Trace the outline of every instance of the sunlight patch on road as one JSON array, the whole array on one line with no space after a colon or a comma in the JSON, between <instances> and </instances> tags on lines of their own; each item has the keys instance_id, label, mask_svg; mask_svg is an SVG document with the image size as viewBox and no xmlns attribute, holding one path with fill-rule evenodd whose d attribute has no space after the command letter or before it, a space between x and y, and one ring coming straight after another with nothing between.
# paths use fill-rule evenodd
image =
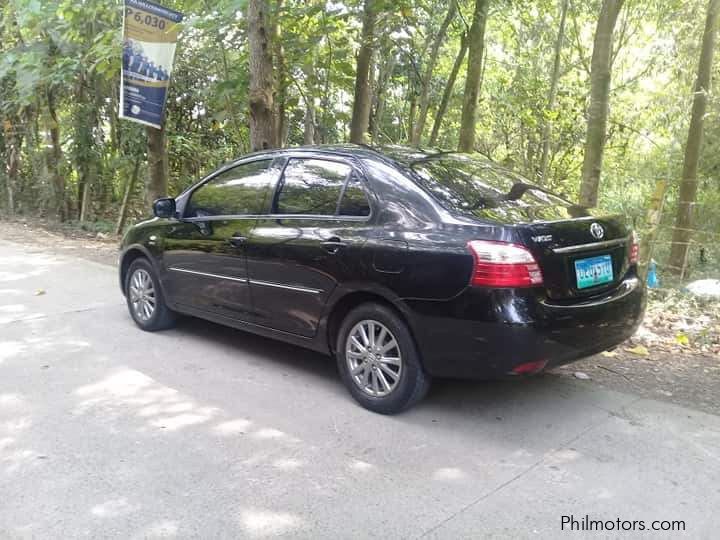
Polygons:
<instances>
[{"instance_id":1,"label":"sunlight patch on road","mask_svg":"<svg viewBox=\"0 0 720 540\"><path fill-rule=\"evenodd\" d=\"M562 449L551 452L548 456L548 462L558 464L562 463L566 463L578 460L582 455L581 453L573 449Z\"/></svg>"},{"instance_id":2,"label":"sunlight patch on road","mask_svg":"<svg viewBox=\"0 0 720 540\"><path fill-rule=\"evenodd\" d=\"M11 445L15 443L15 439L11 437L3 437L5 438L0 438L0 451L5 450L5 449L10 447Z\"/></svg>"},{"instance_id":3,"label":"sunlight patch on road","mask_svg":"<svg viewBox=\"0 0 720 540\"><path fill-rule=\"evenodd\" d=\"M47 272L51 266L61 264L61 262L51 256L43 254L25 254L19 255L4 256L0 261L0 267L6 266L10 268L32 268L32 270L21 272L11 270L9 271L0 270L0 282L4 282L17 281L37 276Z\"/></svg>"},{"instance_id":4,"label":"sunlight patch on road","mask_svg":"<svg viewBox=\"0 0 720 540\"><path fill-rule=\"evenodd\" d=\"M452 467L438 468L433 474L433 479L441 481L457 481L462 479L466 477L466 475L461 469Z\"/></svg>"},{"instance_id":5,"label":"sunlight patch on road","mask_svg":"<svg viewBox=\"0 0 720 540\"><path fill-rule=\"evenodd\" d=\"M365 461L354 459L350 464L350 468L354 470L361 471L366 471L371 469L375 466Z\"/></svg>"},{"instance_id":6,"label":"sunlight patch on road","mask_svg":"<svg viewBox=\"0 0 720 540\"><path fill-rule=\"evenodd\" d=\"M24 344L28 347L32 349L33 354L42 354L47 353L56 356L59 352L66 353L71 353L78 352L91 346L89 342L83 340L63 337L62 331L44 333L42 337L30 337L24 340ZM42 313L26 317L22 317L21 320L26 321L36 317L43 317Z\"/></svg>"},{"instance_id":7,"label":"sunlight patch on road","mask_svg":"<svg viewBox=\"0 0 720 540\"><path fill-rule=\"evenodd\" d=\"M190 402L180 402L168 405L156 404L146 406L138 411L138 416L148 417L149 416L155 416L159 414L169 414L186 412L191 410L196 406Z\"/></svg>"},{"instance_id":8,"label":"sunlight patch on road","mask_svg":"<svg viewBox=\"0 0 720 540\"><path fill-rule=\"evenodd\" d=\"M91 513L95 516L103 518L113 518L128 514L137 509L137 507L129 504L125 497L111 500L109 500L103 503L96 505L91 509Z\"/></svg>"},{"instance_id":9,"label":"sunlight patch on road","mask_svg":"<svg viewBox=\"0 0 720 540\"><path fill-rule=\"evenodd\" d=\"M279 430L272 428L263 428L256 431L253 435L254 437L260 439L277 439L285 437L286 435L285 433Z\"/></svg>"},{"instance_id":10,"label":"sunlight patch on road","mask_svg":"<svg viewBox=\"0 0 720 540\"><path fill-rule=\"evenodd\" d=\"M105 412L112 411L116 415L128 414L147 419L147 426L172 431L209 421L221 412L219 408L198 405L180 394L177 390L160 384L150 377L136 370L126 369L111 375L96 383L82 386L75 390L75 394L83 399L74 410L75 414L83 414L93 409Z\"/></svg>"},{"instance_id":11,"label":"sunlight patch on road","mask_svg":"<svg viewBox=\"0 0 720 540\"><path fill-rule=\"evenodd\" d=\"M41 465L46 456L34 450L27 448L17 448L18 438L22 433L30 428L33 424L30 416L15 418L0 423L0 464L3 468L4 474L11 474L24 471ZM0 397L6 403L10 403L17 404L23 402L19 398L18 394L2 394ZM11 408L7 406L7 411Z\"/></svg>"},{"instance_id":12,"label":"sunlight patch on road","mask_svg":"<svg viewBox=\"0 0 720 540\"><path fill-rule=\"evenodd\" d=\"M7 305L0 306L0 313L8 313L12 314L15 313L19 313L27 309L25 305L21 304L11 304Z\"/></svg>"},{"instance_id":13,"label":"sunlight patch on road","mask_svg":"<svg viewBox=\"0 0 720 540\"><path fill-rule=\"evenodd\" d=\"M240 515L240 521L245 531L250 537L257 538L281 535L290 533L301 526L303 522L298 516L289 513L255 509L248 509L242 511Z\"/></svg>"},{"instance_id":14,"label":"sunlight patch on road","mask_svg":"<svg viewBox=\"0 0 720 540\"><path fill-rule=\"evenodd\" d=\"M606 488L598 488L590 490L590 495L594 498L604 500L611 499L615 496L614 492Z\"/></svg>"},{"instance_id":15,"label":"sunlight patch on road","mask_svg":"<svg viewBox=\"0 0 720 540\"><path fill-rule=\"evenodd\" d=\"M128 429L125 423L130 421L130 427L138 434L176 433L189 429L202 429L209 436L231 438L248 434L244 447L257 447L258 455L264 462L277 468L289 470L301 467L307 460L296 459L297 445L303 442L290 434L270 426L261 427L249 419L240 417L232 418L221 408L198 403L175 389L165 386L140 371L122 367L95 382L77 387L74 391L76 403L71 412L76 416L91 415L101 422L105 429L112 433L119 433ZM273 455L271 459L267 454L268 447L272 447ZM284 447L288 453L278 455Z\"/></svg>"},{"instance_id":16,"label":"sunlight patch on road","mask_svg":"<svg viewBox=\"0 0 720 540\"><path fill-rule=\"evenodd\" d=\"M0 324L4 324L20 319L24 318L24 314L27 310L26 306L22 304L10 304L8 305L0 306Z\"/></svg>"},{"instance_id":17,"label":"sunlight patch on road","mask_svg":"<svg viewBox=\"0 0 720 540\"><path fill-rule=\"evenodd\" d=\"M179 526L178 521L170 520L162 520L151 524L142 531L142 533L135 536L133 538L151 539L156 538L172 538L178 536Z\"/></svg>"},{"instance_id":18,"label":"sunlight patch on road","mask_svg":"<svg viewBox=\"0 0 720 540\"><path fill-rule=\"evenodd\" d=\"M0 282L18 281L36 276L43 273L43 270L38 270L36 271L23 273L13 272L4 272L0 271Z\"/></svg>"},{"instance_id":19,"label":"sunlight patch on road","mask_svg":"<svg viewBox=\"0 0 720 540\"><path fill-rule=\"evenodd\" d=\"M4 453L0 460L5 466L5 474L13 474L21 469L26 469L30 467L39 465L40 461L37 457L41 455L33 450L25 449L20 449L10 452Z\"/></svg>"},{"instance_id":20,"label":"sunlight patch on road","mask_svg":"<svg viewBox=\"0 0 720 540\"><path fill-rule=\"evenodd\" d=\"M162 412L167 413L179 413L188 411L193 409L194 405L189 402L182 402L171 405L162 408Z\"/></svg>"},{"instance_id":21,"label":"sunlight patch on road","mask_svg":"<svg viewBox=\"0 0 720 540\"><path fill-rule=\"evenodd\" d=\"M4 431L8 433L18 433L27 430L32 424L31 417L21 417L13 420L9 420L0 425L0 430Z\"/></svg>"},{"instance_id":22,"label":"sunlight patch on road","mask_svg":"<svg viewBox=\"0 0 720 540\"><path fill-rule=\"evenodd\" d=\"M225 436L244 434L248 428L252 423L251 421L244 419L235 419L218 424L213 429L214 432L220 435Z\"/></svg>"},{"instance_id":23,"label":"sunlight patch on road","mask_svg":"<svg viewBox=\"0 0 720 540\"><path fill-rule=\"evenodd\" d=\"M24 404L24 400L21 394L15 393L2 393L0 396L0 407L5 408L17 407Z\"/></svg>"},{"instance_id":24,"label":"sunlight patch on road","mask_svg":"<svg viewBox=\"0 0 720 540\"><path fill-rule=\"evenodd\" d=\"M154 383L153 379L137 371L131 370L124 370L103 380L98 383L82 386L75 391L78 396L105 395L116 397L132 396L137 394L138 392Z\"/></svg>"},{"instance_id":25,"label":"sunlight patch on road","mask_svg":"<svg viewBox=\"0 0 720 540\"><path fill-rule=\"evenodd\" d=\"M299 468L303 466L304 462L300 460L293 458L276 459L272 465L277 468L283 470L291 470Z\"/></svg>"},{"instance_id":26,"label":"sunlight patch on road","mask_svg":"<svg viewBox=\"0 0 720 540\"><path fill-rule=\"evenodd\" d=\"M27 346L23 343L18 341L4 341L0 343L0 364L9 359L25 351Z\"/></svg>"},{"instance_id":27,"label":"sunlight patch on road","mask_svg":"<svg viewBox=\"0 0 720 540\"><path fill-rule=\"evenodd\" d=\"M28 293L26 292L25 292L20 289L0 289L0 298L2 298L10 296L18 296L25 295Z\"/></svg>"},{"instance_id":28,"label":"sunlight patch on road","mask_svg":"<svg viewBox=\"0 0 720 540\"><path fill-rule=\"evenodd\" d=\"M218 411L217 409L210 407L202 407L194 413L185 413L170 417L162 417L154 419L151 423L151 425L172 431L193 425L203 423L211 419Z\"/></svg>"}]
</instances>

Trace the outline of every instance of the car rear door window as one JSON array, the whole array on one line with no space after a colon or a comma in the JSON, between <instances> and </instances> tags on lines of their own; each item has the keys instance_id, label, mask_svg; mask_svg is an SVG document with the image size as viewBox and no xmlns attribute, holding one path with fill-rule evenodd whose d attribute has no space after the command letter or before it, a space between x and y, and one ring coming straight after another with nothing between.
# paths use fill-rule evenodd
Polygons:
<instances>
[{"instance_id":1,"label":"car rear door window","mask_svg":"<svg viewBox=\"0 0 720 540\"><path fill-rule=\"evenodd\" d=\"M352 174L348 181L342 196L339 207L339 215L343 216L366 217L370 215L370 205L367 196L360 179L356 174Z\"/></svg>"},{"instance_id":2,"label":"car rear door window","mask_svg":"<svg viewBox=\"0 0 720 540\"><path fill-rule=\"evenodd\" d=\"M238 165L219 174L193 192L189 202L185 217L231 216L263 213L268 194L273 185L275 169L270 168L271 160L260 160Z\"/></svg>"},{"instance_id":3,"label":"car rear door window","mask_svg":"<svg viewBox=\"0 0 720 540\"><path fill-rule=\"evenodd\" d=\"M282 183L276 199L275 213L291 215L315 215L332 216L336 214L341 193L352 168L347 164L339 162L319 159L291 159L286 166Z\"/></svg>"}]
</instances>

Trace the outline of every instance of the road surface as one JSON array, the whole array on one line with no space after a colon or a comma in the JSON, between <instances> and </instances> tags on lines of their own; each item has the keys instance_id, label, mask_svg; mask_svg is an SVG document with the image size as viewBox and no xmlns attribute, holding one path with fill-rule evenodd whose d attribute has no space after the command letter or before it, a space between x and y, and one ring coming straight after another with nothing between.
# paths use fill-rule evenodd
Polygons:
<instances>
[{"instance_id":1,"label":"road surface","mask_svg":"<svg viewBox=\"0 0 720 540\"><path fill-rule=\"evenodd\" d=\"M401 416L385 417L365 411L352 401L337 378L333 362L321 355L194 319L183 319L175 330L152 334L139 331L129 318L112 267L0 240L0 538L503 538L667 538L716 538L720 529L720 418L682 407L606 390L590 381L573 381L549 375L525 381L497 383L437 382L424 402ZM643 521L648 529L654 520L684 520L686 533L638 532L572 532L561 529L562 515L577 519Z\"/></svg>"}]
</instances>

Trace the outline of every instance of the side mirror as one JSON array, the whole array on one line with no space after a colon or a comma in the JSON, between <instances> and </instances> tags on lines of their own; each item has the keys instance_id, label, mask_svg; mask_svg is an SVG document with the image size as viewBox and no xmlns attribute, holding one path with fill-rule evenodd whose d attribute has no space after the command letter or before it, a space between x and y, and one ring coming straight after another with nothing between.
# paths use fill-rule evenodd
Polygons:
<instances>
[{"instance_id":1,"label":"side mirror","mask_svg":"<svg viewBox=\"0 0 720 540\"><path fill-rule=\"evenodd\" d=\"M153 206L153 212L156 217L168 219L169 218L174 218L176 213L176 208L175 199L167 197L163 198L160 198L154 201Z\"/></svg>"}]
</instances>

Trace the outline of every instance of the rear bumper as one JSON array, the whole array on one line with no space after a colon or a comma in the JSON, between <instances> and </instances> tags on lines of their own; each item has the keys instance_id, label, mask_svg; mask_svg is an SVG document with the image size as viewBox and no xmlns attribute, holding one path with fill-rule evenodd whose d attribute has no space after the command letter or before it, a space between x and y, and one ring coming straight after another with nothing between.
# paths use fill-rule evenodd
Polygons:
<instances>
[{"instance_id":1,"label":"rear bumper","mask_svg":"<svg viewBox=\"0 0 720 540\"><path fill-rule=\"evenodd\" d=\"M614 347L633 335L643 318L646 302L645 284L637 277L629 274L613 291L573 304L552 303L536 290L486 289L467 288L460 296L446 302L409 301L408 306L413 314L411 322L426 370L433 376L477 379L503 377L511 374L514 367L531 362L546 362L548 368L577 360Z\"/></svg>"}]
</instances>

